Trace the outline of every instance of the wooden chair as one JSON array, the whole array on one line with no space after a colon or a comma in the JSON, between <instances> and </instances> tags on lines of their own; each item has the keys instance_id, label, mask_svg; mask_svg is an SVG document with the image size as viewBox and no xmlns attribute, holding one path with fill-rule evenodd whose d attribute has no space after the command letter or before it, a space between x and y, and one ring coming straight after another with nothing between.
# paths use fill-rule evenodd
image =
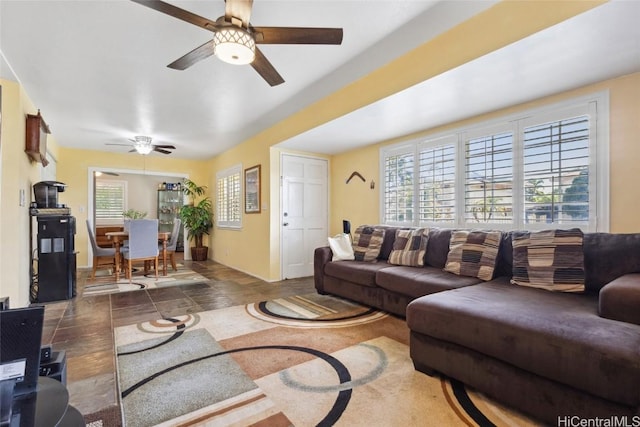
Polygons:
<instances>
[{"instance_id":1,"label":"wooden chair","mask_svg":"<svg viewBox=\"0 0 640 427\"><path fill-rule=\"evenodd\" d=\"M93 257L93 266L91 278L92 280L95 279L96 271L99 265L108 265L115 268L115 248L104 248L97 245L96 238L93 229L89 220L86 220L87 227L89 239L92 247Z\"/></svg>"},{"instance_id":2,"label":"wooden chair","mask_svg":"<svg viewBox=\"0 0 640 427\"><path fill-rule=\"evenodd\" d=\"M175 258L175 253L177 246L179 235L180 234L181 220L177 218L174 221L173 228L170 237L169 241L167 242L166 253L170 260L173 270L177 272L177 268ZM163 250L162 244L158 245L159 250Z\"/></svg>"},{"instance_id":3,"label":"wooden chair","mask_svg":"<svg viewBox=\"0 0 640 427\"><path fill-rule=\"evenodd\" d=\"M144 272L146 274L148 270L146 261L153 261L155 270L156 280L158 277L158 257L159 253L158 244L158 219L140 219L130 221L128 234L129 246L124 250L123 255L126 262L126 274L130 283L132 280L132 266L134 262L143 261L145 266Z\"/></svg>"}]
</instances>

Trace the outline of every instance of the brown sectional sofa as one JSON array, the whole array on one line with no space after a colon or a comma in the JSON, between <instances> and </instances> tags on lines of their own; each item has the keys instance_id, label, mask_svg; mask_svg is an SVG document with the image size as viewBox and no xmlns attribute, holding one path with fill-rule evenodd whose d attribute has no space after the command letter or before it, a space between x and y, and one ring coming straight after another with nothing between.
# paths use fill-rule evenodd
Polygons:
<instances>
[{"instance_id":1,"label":"brown sectional sofa","mask_svg":"<svg viewBox=\"0 0 640 427\"><path fill-rule=\"evenodd\" d=\"M395 266L387 263L397 228L380 226L386 230L378 261L373 263L354 261L332 261L329 247L317 248L315 252L315 286L319 293L342 296L405 317L411 332L410 353L416 369L431 375L438 372L461 381L536 418L555 425L562 416L578 416L588 418L618 415L640 415L640 234L585 233L583 244L586 292L580 294L555 292L510 284L512 257L511 233L503 233L493 280L485 282L473 277L460 276L443 271L449 248L451 229L430 229L424 267Z\"/></svg>"}]
</instances>

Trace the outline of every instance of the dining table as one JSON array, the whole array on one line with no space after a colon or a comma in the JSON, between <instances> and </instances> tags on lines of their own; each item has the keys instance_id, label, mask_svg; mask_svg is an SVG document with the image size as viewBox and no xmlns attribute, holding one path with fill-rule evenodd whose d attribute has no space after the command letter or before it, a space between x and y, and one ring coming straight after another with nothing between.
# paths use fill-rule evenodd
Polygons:
<instances>
[{"instance_id":1,"label":"dining table","mask_svg":"<svg viewBox=\"0 0 640 427\"><path fill-rule=\"evenodd\" d=\"M124 241L128 239L128 231L114 231L112 232L106 232L105 235L106 236L113 241L113 246L115 250L115 275L116 283L119 279L120 269L120 249ZM167 276L167 243L170 237L171 232L165 231L158 231L158 241L162 243L162 256L163 264L162 275Z\"/></svg>"}]
</instances>

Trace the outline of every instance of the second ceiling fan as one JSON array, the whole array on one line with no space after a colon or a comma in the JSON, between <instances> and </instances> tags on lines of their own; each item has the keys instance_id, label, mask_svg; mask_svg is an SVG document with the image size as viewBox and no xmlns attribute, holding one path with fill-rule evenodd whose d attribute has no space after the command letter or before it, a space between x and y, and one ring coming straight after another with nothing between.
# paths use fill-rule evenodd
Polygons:
<instances>
[{"instance_id":1,"label":"second ceiling fan","mask_svg":"<svg viewBox=\"0 0 640 427\"><path fill-rule=\"evenodd\" d=\"M179 70L183 70L206 58L215 55L225 62L236 64L250 64L261 76L268 83L273 87L285 81L255 44L315 44L338 45L342 43L343 33L342 28L269 27L255 27L250 24L250 20L253 0L225 0L225 15L213 21L160 0L132 0L132 1L213 32L215 37L167 66Z\"/></svg>"}]
</instances>

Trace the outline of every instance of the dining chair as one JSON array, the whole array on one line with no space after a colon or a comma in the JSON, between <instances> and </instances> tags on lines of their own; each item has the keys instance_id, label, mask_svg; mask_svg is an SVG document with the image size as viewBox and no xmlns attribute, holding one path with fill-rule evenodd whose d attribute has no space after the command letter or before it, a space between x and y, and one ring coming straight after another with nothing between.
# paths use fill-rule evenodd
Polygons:
<instances>
[{"instance_id":1,"label":"dining chair","mask_svg":"<svg viewBox=\"0 0 640 427\"><path fill-rule=\"evenodd\" d=\"M177 248L178 240L180 232L181 223L181 219L175 218L169 241L167 243L166 250L166 254L170 259L171 264L174 271L177 271L177 268L175 258L175 252ZM163 249L163 245L159 243L158 247L160 251ZM162 258L164 263L165 256L163 256Z\"/></svg>"},{"instance_id":2,"label":"dining chair","mask_svg":"<svg viewBox=\"0 0 640 427\"><path fill-rule=\"evenodd\" d=\"M107 265L105 261L108 261L109 265L115 267L116 260L115 259L115 248L104 248L97 245L94 231L89 220L86 220L87 227L89 239L91 244L93 255L93 266L91 278L92 280L95 279L95 276L98 265Z\"/></svg>"},{"instance_id":3,"label":"dining chair","mask_svg":"<svg viewBox=\"0 0 640 427\"><path fill-rule=\"evenodd\" d=\"M143 261L154 261L156 280L158 277L158 257L159 253L158 244L158 219L139 219L130 221L128 234L129 246L122 254L126 262L126 273L130 283L132 279L132 266L133 262ZM144 272L147 273L147 263L145 262L145 267Z\"/></svg>"}]
</instances>

